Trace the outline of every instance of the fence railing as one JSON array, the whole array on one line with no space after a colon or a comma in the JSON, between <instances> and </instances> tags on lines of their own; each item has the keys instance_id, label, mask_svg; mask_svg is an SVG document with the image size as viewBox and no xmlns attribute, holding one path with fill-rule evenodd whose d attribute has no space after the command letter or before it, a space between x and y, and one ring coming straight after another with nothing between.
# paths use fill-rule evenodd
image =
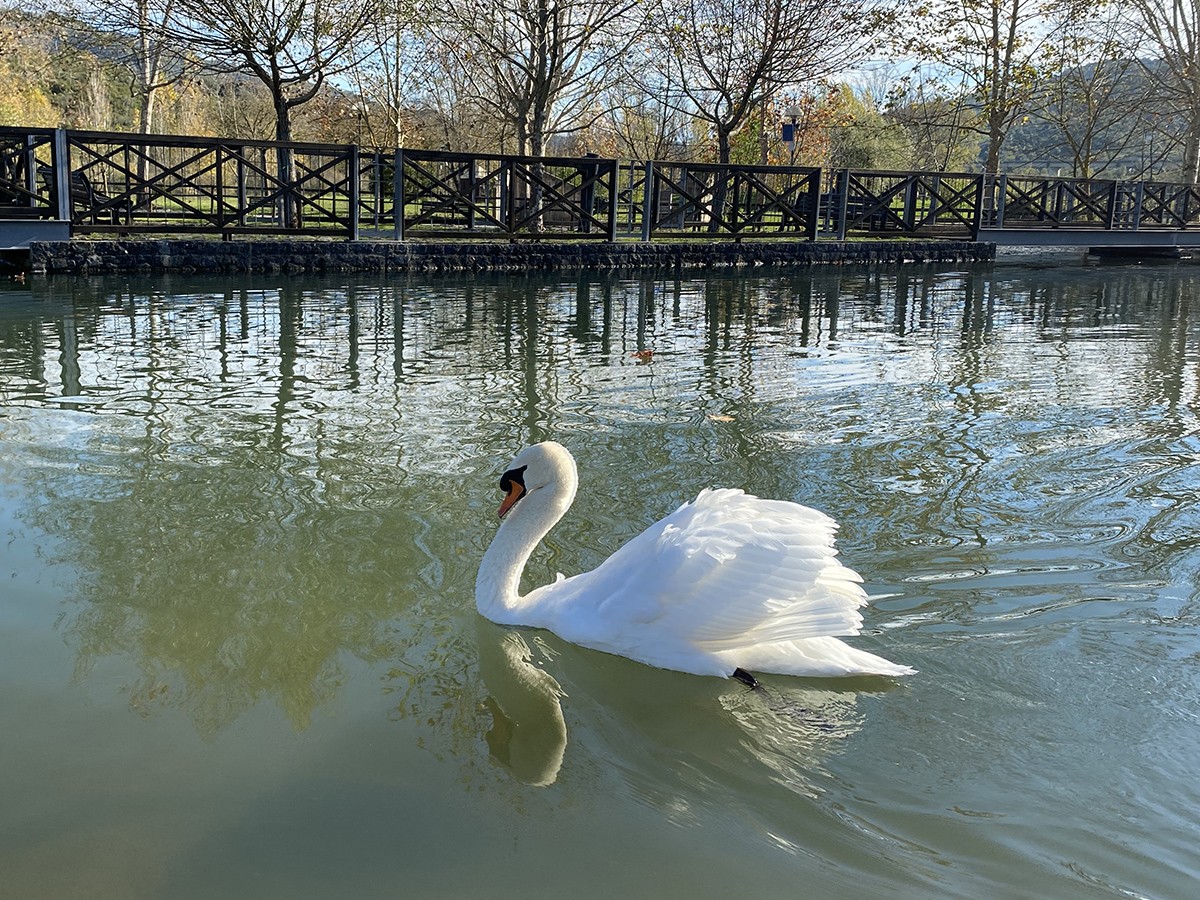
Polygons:
<instances>
[{"instance_id":1,"label":"fence railing","mask_svg":"<svg viewBox=\"0 0 1200 900\"><path fill-rule=\"evenodd\" d=\"M11 218L68 219L69 180L58 181L70 170L65 163L66 154L65 133L60 130L0 128L0 215Z\"/></svg>"},{"instance_id":2,"label":"fence railing","mask_svg":"<svg viewBox=\"0 0 1200 900\"><path fill-rule=\"evenodd\" d=\"M1025 176L999 175L985 178L981 203L980 226L984 228L1060 229L1121 231L1158 230L1182 230L1200 225L1200 186L1151 182L1126 182L1109 179L1048 179Z\"/></svg>"},{"instance_id":3,"label":"fence railing","mask_svg":"<svg viewBox=\"0 0 1200 900\"><path fill-rule=\"evenodd\" d=\"M822 230L841 239L851 236L916 236L972 239L978 228L983 177L977 174L912 172L877 172L857 170L842 170L836 174L834 187L823 209Z\"/></svg>"},{"instance_id":4,"label":"fence railing","mask_svg":"<svg viewBox=\"0 0 1200 900\"><path fill-rule=\"evenodd\" d=\"M69 222L72 234L205 234L222 236L269 234L406 239L489 238L520 240L800 239L914 236L977 239L983 230L1175 231L1200 227L1200 186L1179 184L954 173L902 172L630 161L593 157L533 157L412 150L360 151L358 146L0 127L0 219L49 219Z\"/></svg>"},{"instance_id":5,"label":"fence railing","mask_svg":"<svg viewBox=\"0 0 1200 900\"><path fill-rule=\"evenodd\" d=\"M643 177L632 185L630 203L636 202L639 188L642 204L640 237L644 240L673 236L787 237L814 240L817 235L821 174L819 169L810 168L650 162L645 164Z\"/></svg>"},{"instance_id":6,"label":"fence railing","mask_svg":"<svg viewBox=\"0 0 1200 900\"><path fill-rule=\"evenodd\" d=\"M390 168L394 181L393 222L396 201L404 205L395 234L397 238L495 237L512 239L549 237L616 241L617 161L609 159L585 158L530 157L409 150L397 151ZM378 166L377 170L386 177L389 166Z\"/></svg>"},{"instance_id":7,"label":"fence railing","mask_svg":"<svg viewBox=\"0 0 1200 900\"><path fill-rule=\"evenodd\" d=\"M258 141L231 141L189 137L124 135L99 132L67 131L66 140L70 161L72 231L76 233L214 233L228 235L258 233L351 236L358 222L357 147L346 145L286 144Z\"/></svg>"}]
</instances>

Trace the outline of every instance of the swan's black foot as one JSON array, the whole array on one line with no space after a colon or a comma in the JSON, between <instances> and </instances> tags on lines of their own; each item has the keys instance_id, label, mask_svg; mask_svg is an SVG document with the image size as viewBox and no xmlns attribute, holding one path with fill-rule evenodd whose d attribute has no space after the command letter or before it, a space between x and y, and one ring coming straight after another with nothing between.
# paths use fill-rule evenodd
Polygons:
<instances>
[{"instance_id":1,"label":"swan's black foot","mask_svg":"<svg viewBox=\"0 0 1200 900\"><path fill-rule=\"evenodd\" d=\"M758 689L760 686L754 675L739 667L732 673L732 677L747 686L752 690Z\"/></svg>"}]
</instances>

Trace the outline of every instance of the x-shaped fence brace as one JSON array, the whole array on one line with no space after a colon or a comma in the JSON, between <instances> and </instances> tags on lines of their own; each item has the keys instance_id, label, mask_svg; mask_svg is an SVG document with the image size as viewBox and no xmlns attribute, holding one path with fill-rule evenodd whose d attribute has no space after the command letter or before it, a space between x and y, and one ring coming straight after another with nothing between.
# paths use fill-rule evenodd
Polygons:
<instances>
[{"instance_id":1,"label":"x-shaped fence brace","mask_svg":"<svg viewBox=\"0 0 1200 900\"><path fill-rule=\"evenodd\" d=\"M907 231L911 228L902 215L895 210L895 200L901 197L901 204L910 184L910 179L903 176L881 191L874 190L866 183L869 176L851 172L848 180L849 194L847 203L846 228L867 224L878 217L881 225L870 230L890 230L889 226L901 231Z\"/></svg>"},{"instance_id":2,"label":"x-shaped fence brace","mask_svg":"<svg viewBox=\"0 0 1200 900\"><path fill-rule=\"evenodd\" d=\"M1076 223L1081 219L1098 224L1107 224L1112 214L1112 204L1114 200L1115 183L1099 184L1088 182L1078 182L1064 181L1059 183L1059 216L1064 220Z\"/></svg>"},{"instance_id":3,"label":"x-shaped fence brace","mask_svg":"<svg viewBox=\"0 0 1200 900\"><path fill-rule=\"evenodd\" d=\"M1017 179L1009 177L1006 184L1005 209L1005 221L1030 219L1058 224L1081 225L1085 224L1106 225L1110 218L1115 183L1110 181L1098 183L1081 181ZM1021 186L1024 181L1031 181L1033 186L1026 188Z\"/></svg>"},{"instance_id":4,"label":"x-shaped fence brace","mask_svg":"<svg viewBox=\"0 0 1200 900\"><path fill-rule=\"evenodd\" d=\"M482 173L477 173L477 159L419 159L416 154L405 154L405 206L416 205L417 213L405 217L405 228L435 224L440 216L449 215L453 221L464 222L474 219L474 224L489 226L505 234L515 234L526 229L536 231L545 214L557 210L578 218L581 228L594 227L598 236L607 234L608 221L596 214L585 201L589 191L594 192L597 187L612 189L613 162L605 160L577 164L567 177L560 178L549 173L562 168L562 164L526 163L511 159L490 160L494 165ZM512 199L522 194L531 195L536 187L541 189L541 203L518 211ZM507 197L507 208L501 210L478 197ZM449 169L437 169L436 163L451 164Z\"/></svg>"},{"instance_id":5,"label":"x-shaped fence brace","mask_svg":"<svg viewBox=\"0 0 1200 900\"><path fill-rule=\"evenodd\" d=\"M595 216L594 210L586 208L583 196L586 191L604 183L607 175L612 190L616 167L611 162L590 164L578 167L573 174L580 176L582 180L573 184L570 178L553 178L545 176L549 166L513 161L511 168L513 184L520 178L529 188L540 187L544 191L540 208L530 207L525 210L523 216L514 216L509 230L516 232L528 227L537 229L544 213L557 209L579 218L581 225L588 224L597 229L597 234L601 236L607 233L608 222ZM584 169L595 170L585 174Z\"/></svg>"},{"instance_id":6,"label":"x-shaped fence brace","mask_svg":"<svg viewBox=\"0 0 1200 900\"><path fill-rule=\"evenodd\" d=\"M278 200L289 200L298 203L298 212L309 210L316 212L316 218L338 226L338 230L351 228L358 211L348 208L347 216L338 216L335 211L336 202L326 207L318 202L327 199L334 201L348 197L350 193L350 183L354 176L348 155L332 157L315 166L309 166L304 161L309 154L293 155L292 165L297 169L298 177L293 184L286 183L263 167L258 167L248 162L249 168L262 176L265 184L270 184L278 189L262 197L259 202L246 206L246 213L265 207L273 208ZM345 164L345 172L336 179L325 176L341 164ZM312 187L320 189L304 193L305 189Z\"/></svg>"},{"instance_id":7,"label":"x-shaped fence brace","mask_svg":"<svg viewBox=\"0 0 1200 900\"><path fill-rule=\"evenodd\" d=\"M504 173L502 167L491 169L481 176L476 174L474 160L455 161L447 174L441 174L412 155L405 155L405 189L404 206L417 205L418 213L404 218L405 228L430 224L440 215L448 212L454 218L466 222L472 216L502 231L507 227L487 205L480 203L476 198L482 186L484 196L488 196L490 184L500 181Z\"/></svg>"},{"instance_id":8,"label":"x-shaped fence brace","mask_svg":"<svg viewBox=\"0 0 1200 900\"><path fill-rule=\"evenodd\" d=\"M338 216L334 210L336 200L349 196L350 166L341 176L329 176L340 164L349 163L349 154L331 153L314 167L304 161L311 154L293 151L292 161L297 177L286 182L264 164L256 164L247 146L230 144L209 145L188 153L171 165L152 154L158 144L128 142L98 147L84 139L71 139L71 148L80 152L85 160L75 166L73 174L108 187L118 185L114 193L95 191L84 215L94 220L104 213L131 218L139 209L151 217L155 198L178 206L174 216L188 215L200 221L197 228L243 226L247 217L267 209L273 218L280 200L294 203L298 217L308 210L318 222L334 224L339 230L351 228L350 216ZM223 194L229 187L222 175L230 164L238 166L243 178L248 174L259 177L266 192L250 201L243 195L232 201ZM114 222L113 227L125 228L133 226L132 220L119 225ZM146 174L139 172L143 162ZM323 206L321 200L333 201Z\"/></svg>"},{"instance_id":9,"label":"x-shaped fence brace","mask_svg":"<svg viewBox=\"0 0 1200 900\"><path fill-rule=\"evenodd\" d=\"M816 173L811 171L802 173L803 177L782 191L776 191L765 182L755 170L732 171L700 166L680 166L680 176L671 177L668 167L654 169L654 197L660 196L662 184L683 200L671 203L665 211L655 209L652 216L652 232L663 230L665 221L685 220L689 211L708 216L708 225L734 234L762 226L768 214L777 213L781 216L780 230L793 223L797 229L806 229L815 213ZM803 207L797 200L806 193L809 199ZM742 204L742 188L750 188ZM711 182L698 177L705 174L713 176ZM745 217L739 217L739 212L746 212ZM699 189L689 185L700 184Z\"/></svg>"},{"instance_id":10,"label":"x-shaped fence brace","mask_svg":"<svg viewBox=\"0 0 1200 900\"><path fill-rule=\"evenodd\" d=\"M920 220L915 223L915 227L932 226L940 223L946 218L970 228L974 228L981 179L977 176L942 177L922 175L917 177L917 185L927 193L931 201L930 208ZM962 181L962 187L955 187L955 181Z\"/></svg>"},{"instance_id":11,"label":"x-shaped fence brace","mask_svg":"<svg viewBox=\"0 0 1200 900\"><path fill-rule=\"evenodd\" d=\"M49 136L34 136L28 138L0 139L0 209L6 213L19 212L27 215L32 211L49 214L54 208L53 197L48 190L40 190L36 180L39 176L36 150L51 143Z\"/></svg>"},{"instance_id":12,"label":"x-shaped fence brace","mask_svg":"<svg viewBox=\"0 0 1200 900\"><path fill-rule=\"evenodd\" d=\"M0 146L0 201L4 207L37 205L41 199L36 192L28 189L27 164L28 155L24 146L16 147L10 144Z\"/></svg>"},{"instance_id":13,"label":"x-shaped fence brace","mask_svg":"<svg viewBox=\"0 0 1200 900\"><path fill-rule=\"evenodd\" d=\"M222 224L222 217L192 202L178 189L189 186L198 197L207 197L218 210L224 201L216 192L197 180L220 166L220 148L203 148L191 154L173 166L167 166L149 153L146 147L128 143L110 146L106 151L82 141L72 140L71 147L82 154L84 160L76 164L73 175L86 177L94 190L83 214L94 219L103 213L132 215L133 210L140 207L150 210L155 197L168 200L197 217L217 225ZM143 177L137 170L139 161L145 161L147 172L158 168L157 174ZM201 163L199 168L188 175L181 174L184 168ZM113 184L125 186L112 192ZM208 157L207 164L201 164Z\"/></svg>"},{"instance_id":14,"label":"x-shaped fence brace","mask_svg":"<svg viewBox=\"0 0 1200 900\"><path fill-rule=\"evenodd\" d=\"M1140 224L1171 225L1181 229L1197 223L1194 221L1200 213L1200 188L1180 185L1147 183L1143 187L1140 216Z\"/></svg>"},{"instance_id":15,"label":"x-shaped fence brace","mask_svg":"<svg viewBox=\"0 0 1200 900\"><path fill-rule=\"evenodd\" d=\"M913 232L940 224L959 224L973 230L978 188L980 184L979 176L963 175L938 175L926 173L886 175L880 173L850 172L848 180L848 195L846 209L846 227L851 228L865 226L869 232ZM891 182L881 189L872 185L881 178L891 178Z\"/></svg>"}]
</instances>

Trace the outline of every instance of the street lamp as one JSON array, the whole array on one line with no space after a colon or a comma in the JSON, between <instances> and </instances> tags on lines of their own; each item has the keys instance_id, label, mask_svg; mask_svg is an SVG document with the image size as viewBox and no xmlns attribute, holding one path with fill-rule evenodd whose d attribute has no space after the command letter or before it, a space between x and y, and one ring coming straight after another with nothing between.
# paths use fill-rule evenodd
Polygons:
<instances>
[{"instance_id":1,"label":"street lamp","mask_svg":"<svg viewBox=\"0 0 1200 900\"><path fill-rule=\"evenodd\" d=\"M355 119L355 143L361 146L364 140L364 136L367 130L369 106L366 100L361 98L354 103L352 108Z\"/></svg>"},{"instance_id":2,"label":"street lamp","mask_svg":"<svg viewBox=\"0 0 1200 900\"><path fill-rule=\"evenodd\" d=\"M788 120L782 124L782 140L789 146L789 165L795 165L796 143L796 124L798 119L803 113L802 109L797 103L793 103L784 109L783 114Z\"/></svg>"}]
</instances>

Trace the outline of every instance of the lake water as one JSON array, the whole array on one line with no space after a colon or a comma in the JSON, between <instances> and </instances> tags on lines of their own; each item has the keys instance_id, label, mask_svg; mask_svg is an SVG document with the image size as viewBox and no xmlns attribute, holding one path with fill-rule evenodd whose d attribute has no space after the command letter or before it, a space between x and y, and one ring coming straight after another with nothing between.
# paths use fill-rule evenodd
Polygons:
<instances>
[{"instance_id":1,"label":"lake water","mask_svg":"<svg viewBox=\"0 0 1200 900\"><path fill-rule=\"evenodd\" d=\"M1200 268L1066 266L629 277L43 281L0 298L0 894L17 898L656 897L1192 896L1200 873L1200 503ZM920 670L907 680L762 678L767 690L655 669L479 619L472 602L475 568L496 526L497 475L524 444L549 437L569 445L580 463L580 497L528 568L526 586L585 569L705 486L729 486L818 506L842 522L838 546L874 598L856 645Z\"/></svg>"}]
</instances>

